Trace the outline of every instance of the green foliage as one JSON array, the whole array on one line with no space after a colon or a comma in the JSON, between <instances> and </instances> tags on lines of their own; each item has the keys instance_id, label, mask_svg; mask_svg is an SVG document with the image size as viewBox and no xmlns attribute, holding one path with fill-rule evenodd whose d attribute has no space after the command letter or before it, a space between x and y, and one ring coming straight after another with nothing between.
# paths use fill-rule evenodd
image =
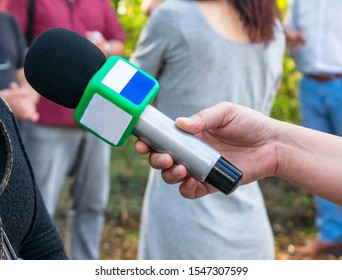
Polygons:
<instances>
[{"instance_id":1,"label":"green foliage","mask_svg":"<svg viewBox=\"0 0 342 280\"><path fill-rule=\"evenodd\" d=\"M276 0L276 3L280 11L282 19L283 19L288 8L288 0Z\"/></svg>"},{"instance_id":2,"label":"green foliage","mask_svg":"<svg viewBox=\"0 0 342 280\"><path fill-rule=\"evenodd\" d=\"M298 90L298 82L301 76L301 74L296 70L294 60L290 56L288 52L286 52L283 63L283 74L282 81L279 88L273 107L271 116L275 118L281 120L298 124L300 123L299 111Z\"/></svg>"},{"instance_id":3,"label":"green foliage","mask_svg":"<svg viewBox=\"0 0 342 280\"><path fill-rule=\"evenodd\" d=\"M296 70L294 61L291 57L288 51L285 54L283 64L283 74L282 81L280 86L276 97L271 115L275 118L281 120L298 124L300 124L299 110L298 93L298 82L301 76L301 74ZM277 4L279 8L281 15L283 22L287 11L289 0L277 0Z\"/></svg>"},{"instance_id":4,"label":"green foliage","mask_svg":"<svg viewBox=\"0 0 342 280\"><path fill-rule=\"evenodd\" d=\"M141 3L141 0L112 0L114 7L117 7L117 12L120 21L124 29L126 34L125 55L126 59L130 56L134 49L140 33L142 28L145 23L147 19L146 15L142 12L140 7Z\"/></svg>"}]
</instances>

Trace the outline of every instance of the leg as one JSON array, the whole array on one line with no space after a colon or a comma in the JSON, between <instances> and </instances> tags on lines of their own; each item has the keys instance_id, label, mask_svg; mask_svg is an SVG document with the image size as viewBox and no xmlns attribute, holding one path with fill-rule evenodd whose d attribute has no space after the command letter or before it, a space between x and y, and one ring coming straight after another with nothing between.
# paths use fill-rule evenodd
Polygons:
<instances>
[{"instance_id":1,"label":"leg","mask_svg":"<svg viewBox=\"0 0 342 280\"><path fill-rule=\"evenodd\" d=\"M325 132L334 134L338 131L342 132L342 115L340 111L342 103L342 96L341 98L342 86L341 81L335 81L331 83L321 83L308 79L304 78L301 83L301 108L303 120L303 125L307 127ZM298 256L307 256L312 259L316 259L319 253L342 248L342 212L341 207L318 197L315 197L316 211L316 223L319 234L317 239L307 246L298 248L297 252ZM338 82L341 86L337 86Z\"/></svg>"},{"instance_id":2,"label":"leg","mask_svg":"<svg viewBox=\"0 0 342 280\"><path fill-rule=\"evenodd\" d=\"M81 158L79 160L79 164L75 172L75 180L72 189L72 194L74 201L74 215L71 227L71 251L73 259L98 259L99 255L99 250L104 220L104 211L107 205L109 194L109 174L110 146L101 140L89 133L87 133L84 144Z\"/></svg>"},{"instance_id":3,"label":"leg","mask_svg":"<svg viewBox=\"0 0 342 280\"><path fill-rule=\"evenodd\" d=\"M76 154L77 148L81 135L71 128L66 128L46 126L27 122L22 124L22 130L24 143L32 166L37 183L48 211L51 217L54 217L61 191L69 169L73 162Z\"/></svg>"},{"instance_id":4,"label":"leg","mask_svg":"<svg viewBox=\"0 0 342 280\"><path fill-rule=\"evenodd\" d=\"M324 95L323 90L324 92L323 84L311 79L304 77L300 83L300 107L302 122L302 124L306 127L328 133L332 133L332 127L329 119L328 108L326 107Z\"/></svg>"},{"instance_id":5,"label":"leg","mask_svg":"<svg viewBox=\"0 0 342 280\"><path fill-rule=\"evenodd\" d=\"M340 206L324 200L318 197L316 200L317 207L317 211L320 215L317 220L318 227L320 228L320 239L327 243L334 244L338 244L342 250L342 207ZM341 109L342 105L342 79L337 79L333 81L325 84L325 103L329 113L329 118L332 128L332 134L342 136L342 113Z\"/></svg>"}]
</instances>

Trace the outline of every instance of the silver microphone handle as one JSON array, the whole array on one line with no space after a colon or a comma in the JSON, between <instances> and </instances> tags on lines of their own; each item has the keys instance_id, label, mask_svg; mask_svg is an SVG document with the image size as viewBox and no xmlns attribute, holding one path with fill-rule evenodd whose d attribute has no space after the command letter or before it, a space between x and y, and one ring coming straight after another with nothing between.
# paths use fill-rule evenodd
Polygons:
<instances>
[{"instance_id":1,"label":"silver microphone handle","mask_svg":"<svg viewBox=\"0 0 342 280\"><path fill-rule=\"evenodd\" d=\"M133 131L135 136L149 145L153 149L159 152L170 154L175 162L175 163L184 165L190 174L202 182L207 181L222 191L227 194L235 190L242 176L241 172L221 157L220 153L215 149L194 135L187 133L177 128L173 120L149 104L142 113L138 122Z\"/></svg>"}]
</instances>

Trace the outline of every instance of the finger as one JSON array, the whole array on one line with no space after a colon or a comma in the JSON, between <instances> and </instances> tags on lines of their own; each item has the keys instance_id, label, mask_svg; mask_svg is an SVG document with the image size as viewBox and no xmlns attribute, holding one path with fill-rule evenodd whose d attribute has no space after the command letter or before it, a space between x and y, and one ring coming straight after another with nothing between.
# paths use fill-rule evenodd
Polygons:
<instances>
[{"instance_id":1,"label":"finger","mask_svg":"<svg viewBox=\"0 0 342 280\"><path fill-rule=\"evenodd\" d=\"M236 115L234 109L238 105L233 105L232 103L226 102L222 102L216 105L205 109L195 114L188 118L181 117L176 119L176 125L181 129L190 133L195 134L209 129L221 127L225 125L231 121Z\"/></svg>"},{"instance_id":2,"label":"finger","mask_svg":"<svg viewBox=\"0 0 342 280\"><path fill-rule=\"evenodd\" d=\"M149 158L150 163L153 168L158 169L168 169L172 167L174 163L173 159L172 158L169 154L163 154L156 152L151 152Z\"/></svg>"},{"instance_id":3,"label":"finger","mask_svg":"<svg viewBox=\"0 0 342 280\"><path fill-rule=\"evenodd\" d=\"M167 169L163 169L161 174L164 181L169 184L175 184L180 182L187 178L188 174L187 170L186 170L185 166L181 165L173 165L172 167Z\"/></svg>"},{"instance_id":4,"label":"finger","mask_svg":"<svg viewBox=\"0 0 342 280\"><path fill-rule=\"evenodd\" d=\"M193 177L189 177L188 179L183 182L180 186L179 190L182 196L189 199L194 199L202 197L208 193L203 183L202 183Z\"/></svg>"},{"instance_id":5,"label":"finger","mask_svg":"<svg viewBox=\"0 0 342 280\"><path fill-rule=\"evenodd\" d=\"M138 153L142 154L146 154L151 152L151 148L146 144L142 141L141 140L137 140L135 143L135 149Z\"/></svg>"},{"instance_id":6,"label":"finger","mask_svg":"<svg viewBox=\"0 0 342 280\"><path fill-rule=\"evenodd\" d=\"M33 122L37 122L39 120L40 114L38 112L34 112L34 114L33 112L30 118L30 121Z\"/></svg>"},{"instance_id":7,"label":"finger","mask_svg":"<svg viewBox=\"0 0 342 280\"><path fill-rule=\"evenodd\" d=\"M11 82L9 86L11 90L15 90L19 88L19 85L15 82Z\"/></svg>"},{"instance_id":8,"label":"finger","mask_svg":"<svg viewBox=\"0 0 342 280\"><path fill-rule=\"evenodd\" d=\"M181 194L186 198L190 199L194 199L202 197L211 193L217 192L218 190L207 183L203 183L199 181L195 178L194 177L190 177L181 184L179 189Z\"/></svg>"}]
</instances>

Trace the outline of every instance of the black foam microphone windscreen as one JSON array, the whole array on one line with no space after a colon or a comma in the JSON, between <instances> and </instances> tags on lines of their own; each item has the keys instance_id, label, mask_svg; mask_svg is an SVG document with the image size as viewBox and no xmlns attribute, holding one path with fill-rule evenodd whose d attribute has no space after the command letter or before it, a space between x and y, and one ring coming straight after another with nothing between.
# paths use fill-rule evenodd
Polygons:
<instances>
[{"instance_id":1,"label":"black foam microphone windscreen","mask_svg":"<svg viewBox=\"0 0 342 280\"><path fill-rule=\"evenodd\" d=\"M25 76L34 89L40 94L50 100L60 105L70 108L76 107L89 81L92 77L105 62L106 58L100 49L84 37L71 31L59 28L53 28L42 33L32 44L27 53L24 65Z\"/></svg>"}]
</instances>

